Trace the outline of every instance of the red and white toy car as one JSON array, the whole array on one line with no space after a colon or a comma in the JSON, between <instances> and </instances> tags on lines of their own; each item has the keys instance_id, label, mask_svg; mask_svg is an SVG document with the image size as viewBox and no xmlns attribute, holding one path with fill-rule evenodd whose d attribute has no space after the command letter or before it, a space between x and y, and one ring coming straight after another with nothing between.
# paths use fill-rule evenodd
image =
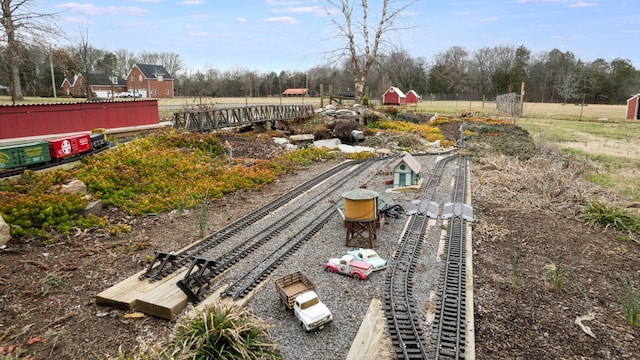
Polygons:
<instances>
[{"instance_id":1,"label":"red and white toy car","mask_svg":"<svg viewBox=\"0 0 640 360\"><path fill-rule=\"evenodd\" d=\"M345 255L340 258L331 258L324 266L324 270L328 272L332 272L341 274L362 280L367 279L373 270L373 266L371 264L361 261L355 260L353 255Z\"/></svg>"}]
</instances>

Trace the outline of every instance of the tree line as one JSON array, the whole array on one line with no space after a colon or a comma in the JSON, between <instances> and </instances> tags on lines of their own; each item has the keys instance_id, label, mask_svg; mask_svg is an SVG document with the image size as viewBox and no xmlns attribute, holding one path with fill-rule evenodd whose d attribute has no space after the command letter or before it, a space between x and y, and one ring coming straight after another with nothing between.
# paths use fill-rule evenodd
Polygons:
<instances>
[{"instance_id":1,"label":"tree line","mask_svg":"<svg viewBox=\"0 0 640 360\"><path fill-rule=\"evenodd\" d=\"M423 57L412 57L406 51L399 49L378 56L369 73L364 95L377 100L391 85L406 91L413 89L425 99L431 98L454 99L494 99L496 95L511 92L520 93L524 81L526 101L549 102L625 103L630 96L640 92L640 73L629 60L617 59L610 61L599 59L589 62L582 61L569 51L553 50L532 55L528 48L505 45L484 48L471 52L461 47L455 46L434 55L430 63ZM133 52L126 49L111 51L80 45L52 50L36 46L21 47L20 80L24 94L39 96L53 96L52 84L59 88L65 77L72 77L79 72L100 71L124 78L135 63L163 65L173 77L176 96L237 97L254 97L277 96L287 88L308 88L311 96L330 95L353 92L354 88L349 60L336 64L315 66L305 71L284 70L265 72L238 67L224 70L212 68L202 71L188 71L180 55L172 52ZM7 50L0 47L0 77L0 84L7 84L11 75Z\"/></svg>"},{"instance_id":2,"label":"tree line","mask_svg":"<svg viewBox=\"0 0 640 360\"><path fill-rule=\"evenodd\" d=\"M111 51L92 47L85 32L75 46L52 48L42 40L42 35L56 33L52 27L54 14L38 14L25 9L36 0L0 0L2 31L0 35L0 85L10 85L12 98L20 100L22 95L51 96L59 89L64 79L80 73L99 71L124 78L135 63L163 65L174 78L175 96L252 97L279 96L286 88L308 88L311 95L334 95L352 93L358 102L364 97L377 100L392 85L404 91L414 90L425 99L494 99L497 95L510 92L520 93L524 82L525 101L548 102L625 103L629 97L640 92L640 73L629 60L620 58L609 61L601 58L591 61L579 60L573 52L555 49L534 54L524 46L505 45L481 48L472 52L456 45L434 55L429 61L424 57L413 57L401 48L378 49L379 39L394 28L395 17L413 4L415 0L385 0L378 26L370 29L365 21L358 20L358 14L365 20L372 14L365 3L353 3L348 0L326 0L321 2L336 10L343 15L331 18L346 41L345 52L334 56L333 61L304 70L257 71L244 68L187 70L181 56L174 52L135 52L125 49ZM354 42L354 37L371 32L373 40L365 36ZM359 51L360 43L365 44L368 51Z\"/></svg>"}]
</instances>

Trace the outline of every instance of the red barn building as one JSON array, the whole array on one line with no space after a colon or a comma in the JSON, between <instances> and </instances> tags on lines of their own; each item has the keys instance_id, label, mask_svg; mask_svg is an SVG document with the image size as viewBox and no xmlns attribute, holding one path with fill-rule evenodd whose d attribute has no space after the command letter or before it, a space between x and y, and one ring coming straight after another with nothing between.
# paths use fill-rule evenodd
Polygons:
<instances>
[{"instance_id":1,"label":"red barn building","mask_svg":"<svg viewBox=\"0 0 640 360\"><path fill-rule=\"evenodd\" d=\"M382 101L383 105L401 105L406 103L406 96L399 88L395 87L391 87L382 95Z\"/></svg>"},{"instance_id":2,"label":"red barn building","mask_svg":"<svg viewBox=\"0 0 640 360\"><path fill-rule=\"evenodd\" d=\"M174 96L173 79L171 75L162 65L135 64L129 72L127 76L127 89L143 96L141 97L158 98L173 98Z\"/></svg>"},{"instance_id":3,"label":"red barn building","mask_svg":"<svg viewBox=\"0 0 640 360\"><path fill-rule=\"evenodd\" d=\"M418 103L420 99L420 95L418 95L416 91L412 90L410 90L406 95L406 103L409 104L416 104Z\"/></svg>"},{"instance_id":4,"label":"red barn building","mask_svg":"<svg viewBox=\"0 0 640 360\"><path fill-rule=\"evenodd\" d=\"M626 119L633 120L639 120L640 118L640 94L637 94L627 100L627 108Z\"/></svg>"}]
</instances>

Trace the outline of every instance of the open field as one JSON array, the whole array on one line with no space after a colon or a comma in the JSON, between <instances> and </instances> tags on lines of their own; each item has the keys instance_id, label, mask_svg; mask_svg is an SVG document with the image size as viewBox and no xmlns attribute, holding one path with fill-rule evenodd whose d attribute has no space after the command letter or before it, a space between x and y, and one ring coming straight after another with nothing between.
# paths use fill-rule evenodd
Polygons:
<instances>
[{"instance_id":1,"label":"open field","mask_svg":"<svg viewBox=\"0 0 640 360\"><path fill-rule=\"evenodd\" d=\"M583 106L572 104L565 105L556 103L524 103L524 118L579 120L598 120L619 121L624 120L626 113L626 105L612 105L592 104ZM238 97L234 98L204 97L177 97L172 99L159 99L159 105L161 109L173 111L183 108L208 106L223 107L228 106L296 104L311 104L315 106L326 105L330 102L328 98L310 97L303 98L297 97ZM420 112L451 114L468 111L497 116L501 114L497 111L495 102L469 101L438 101L424 100L415 106L407 106L408 109ZM28 104L84 101L79 98L54 98L28 97L19 104ZM12 104L9 96L0 96L0 105ZM132 101L129 99L118 99L115 101ZM380 102L371 101L372 105Z\"/></svg>"}]
</instances>

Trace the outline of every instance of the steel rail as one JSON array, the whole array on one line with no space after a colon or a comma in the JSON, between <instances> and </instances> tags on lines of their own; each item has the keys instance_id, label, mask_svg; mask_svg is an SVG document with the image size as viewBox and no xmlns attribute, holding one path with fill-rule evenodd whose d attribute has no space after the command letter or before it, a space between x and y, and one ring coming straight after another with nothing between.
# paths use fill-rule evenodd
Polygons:
<instances>
[{"instance_id":1,"label":"steel rail","mask_svg":"<svg viewBox=\"0 0 640 360\"><path fill-rule=\"evenodd\" d=\"M326 194L334 191L348 181L351 177L345 176L335 183L330 184L329 188L320 193L316 194L312 200L307 202L306 206L300 207L278 219L270 228L270 230L252 241L241 244L214 260L209 260L198 257L193 260L193 262L187 271L184 278L179 281L178 285L194 304L202 300L210 282L213 278L271 240L283 230L299 219L301 215L315 207L320 200L326 197ZM364 167L362 171L372 165L375 161L369 161L359 164ZM320 230L318 228L314 233Z\"/></svg>"},{"instance_id":2,"label":"steel rail","mask_svg":"<svg viewBox=\"0 0 640 360\"><path fill-rule=\"evenodd\" d=\"M420 254L428 217L421 213L416 213L411 218L407 230L401 237L400 248L397 252L387 274L387 286L389 291L385 298L385 306L387 321L396 351L397 359L426 359L428 355L424 342L424 334L419 322L416 317L415 303L412 292L414 268L416 260ZM439 160L425 188L426 199L435 200L438 188L447 165L460 156L455 155Z\"/></svg>"},{"instance_id":3,"label":"steel rail","mask_svg":"<svg viewBox=\"0 0 640 360\"><path fill-rule=\"evenodd\" d=\"M465 320L466 308L466 221L459 213L451 218L448 228L448 234L445 246L445 252L446 256L438 285L438 302L436 306L436 314L433 327L434 331L432 338L432 343L435 351L434 359L464 359L465 355L466 318ZM453 198L454 202L464 202L466 196L467 182L467 161L462 157L458 163L458 171Z\"/></svg>"}]
</instances>

